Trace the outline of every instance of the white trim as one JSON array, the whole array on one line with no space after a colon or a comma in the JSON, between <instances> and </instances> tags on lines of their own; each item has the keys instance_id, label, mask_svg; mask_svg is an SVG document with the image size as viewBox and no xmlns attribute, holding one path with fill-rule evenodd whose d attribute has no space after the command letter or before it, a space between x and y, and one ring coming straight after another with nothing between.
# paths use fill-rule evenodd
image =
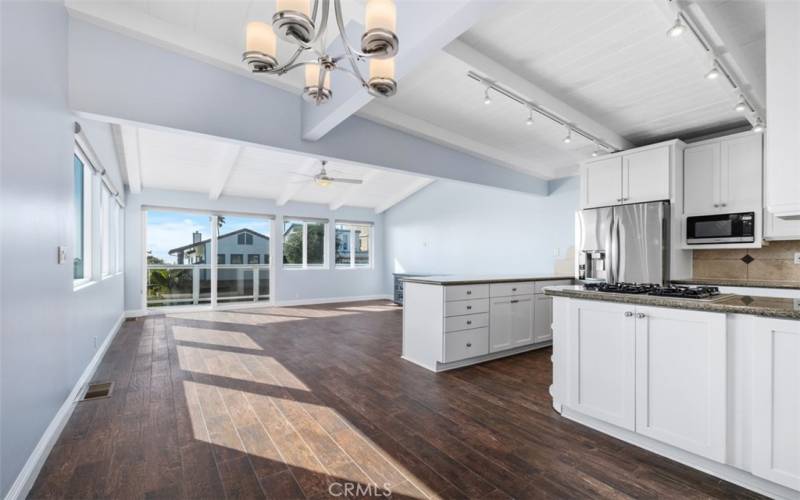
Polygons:
<instances>
[{"instance_id":1,"label":"white trim","mask_svg":"<svg viewBox=\"0 0 800 500\"><path fill-rule=\"evenodd\" d=\"M388 294L376 294L378 295L323 298L302 299L279 301L248 302L224 304L218 305L216 309L210 309L209 305L164 307L156 309L147 309L129 310L124 313L127 318L134 318L164 314L175 313L206 312L247 309L253 308L264 309L262 308L285 307L338 303L355 302L379 300L392 300L392 295Z\"/></svg>"},{"instance_id":2,"label":"white trim","mask_svg":"<svg viewBox=\"0 0 800 500\"><path fill-rule=\"evenodd\" d=\"M767 480L763 479L743 470L702 457L660 442L637 433L615 426L573 410L564 405L562 413L563 417L604 433L633 445L670 459L700 471L772 498L781 499L790 499L797 498L797 492Z\"/></svg>"},{"instance_id":3,"label":"white trim","mask_svg":"<svg viewBox=\"0 0 800 500\"><path fill-rule=\"evenodd\" d=\"M72 413L78 398L88 382L92 379L105 353L121 328L126 316L123 312L115 323L104 341L99 347L64 402L56 413L6 495L4 500L21 500L26 498L35 482L41 469Z\"/></svg>"}]
</instances>

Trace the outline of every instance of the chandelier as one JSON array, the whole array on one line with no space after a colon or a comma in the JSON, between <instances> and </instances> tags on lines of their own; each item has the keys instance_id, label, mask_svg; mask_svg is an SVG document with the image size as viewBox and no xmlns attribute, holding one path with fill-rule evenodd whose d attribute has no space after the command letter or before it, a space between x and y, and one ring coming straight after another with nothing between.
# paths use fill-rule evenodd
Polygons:
<instances>
[{"instance_id":1,"label":"chandelier","mask_svg":"<svg viewBox=\"0 0 800 500\"><path fill-rule=\"evenodd\" d=\"M345 53L331 56L324 45L329 15L330 0L313 0L313 8L310 0L277 0L277 9L272 18L272 25L260 21L248 22L246 29L246 48L243 54L243 60L253 73L282 75L296 68L304 67L305 73L304 99L318 105L332 99L331 72L338 70L353 77L373 96L388 97L396 93L394 57L398 53L399 42L396 32L396 8L394 0L367 0L365 11L365 30L361 38L360 50L353 48L348 40L342 14L340 0L333 0L334 14ZM296 46L294 53L283 65L277 62L277 37ZM369 60L369 78L365 80L359 68L358 61ZM305 51L314 56L306 61L298 60Z\"/></svg>"}]
</instances>

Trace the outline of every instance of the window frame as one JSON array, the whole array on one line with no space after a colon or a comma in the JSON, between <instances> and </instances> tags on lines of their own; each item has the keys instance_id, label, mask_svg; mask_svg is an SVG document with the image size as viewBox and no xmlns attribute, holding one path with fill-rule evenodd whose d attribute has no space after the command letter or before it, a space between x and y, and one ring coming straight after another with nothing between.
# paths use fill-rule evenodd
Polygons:
<instances>
[{"instance_id":1,"label":"window frame","mask_svg":"<svg viewBox=\"0 0 800 500\"><path fill-rule=\"evenodd\" d=\"M330 219L299 217L284 217L282 221L281 240L281 244L282 256L281 260L282 268L288 270L318 270L329 269L330 265L329 248L329 234ZM291 264L284 262L285 255L284 252L286 241L286 231L285 227L287 222L298 223L302 224L301 241L301 264ZM322 224L323 228L323 262L320 264L308 264L308 224Z\"/></svg>"},{"instance_id":2,"label":"window frame","mask_svg":"<svg viewBox=\"0 0 800 500\"><path fill-rule=\"evenodd\" d=\"M83 278L75 278L73 268L73 289L77 289L93 282L94 273L93 272L93 219L94 171L87 157L77 142L74 142L73 155L82 163L83 175L82 200L82 246L83 254L82 258L83 266ZM75 182L74 175L74 164L73 167L73 183ZM73 267L75 256L73 252ZM76 203L75 198L72 203Z\"/></svg>"},{"instance_id":3,"label":"window frame","mask_svg":"<svg viewBox=\"0 0 800 500\"><path fill-rule=\"evenodd\" d=\"M244 254L234 253L230 253L229 265L244 265ZM233 263L234 257L238 257L241 258L241 262L237 263Z\"/></svg>"},{"instance_id":4,"label":"window frame","mask_svg":"<svg viewBox=\"0 0 800 500\"><path fill-rule=\"evenodd\" d=\"M335 239L335 235L340 226L348 231L349 263L337 263L336 249L334 247L334 264L336 269L372 269L374 262L374 223L370 222L346 221L335 221L334 228L334 244L336 244ZM369 229L368 240L368 262L365 264L357 264L355 259L356 249L356 228L366 227Z\"/></svg>"},{"instance_id":5,"label":"window frame","mask_svg":"<svg viewBox=\"0 0 800 500\"><path fill-rule=\"evenodd\" d=\"M110 277L114 274L112 268L112 255L114 242L112 238L111 208L112 203L116 203L113 199L110 189L101 181L100 186L99 206L100 224L99 238L100 240L100 275L102 280Z\"/></svg>"}]
</instances>

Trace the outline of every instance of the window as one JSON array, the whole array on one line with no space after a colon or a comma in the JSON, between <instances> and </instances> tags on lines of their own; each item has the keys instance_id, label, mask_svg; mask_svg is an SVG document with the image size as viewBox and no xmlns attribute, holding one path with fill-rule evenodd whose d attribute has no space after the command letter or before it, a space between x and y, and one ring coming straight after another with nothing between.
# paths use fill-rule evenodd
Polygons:
<instances>
[{"instance_id":1,"label":"window","mask_svg":"<svg viewBox=\"0 0 800 500\"><path fill-rule=\"evenodd\" d=\"M248 254L247 258L248 258L247 264L260 264L260 255L258 254Z\"/></svg>"},{"instance_id":2,"label":"window","mask_svg":"<svg viewBox=\"0 0 800 500\"><path fill-rule=\"evenodd\" d=\"M249 233L240 233L237 238L237 243L240 245L253 245L253 235Z\"/></svg>"},{"instance_id":3,"label":"window","mask_svg":"<svg viewBox=\"0 0 800 500\"><path fill-rule=\"evenodd\" d=\"M116 224L115 217L113 214L116 204L112 199L111 193L105 184L101 184L100 215L101 260L101 277L109 277L116 265L113 260L116 256L116 251L113 247L116 242L115 228Z\"/></svg>"},{"instance_id":4,"label":"window","mask_svg":"<svg viewBox=\"0 0 800 500\"><path fill-rule=\"evenodd\" d=\"M313 219L286 219L284 223L283 242L283 259L284 267L291 268L321 268L327 266L327 222Z\"/></svg>"},{"instance_id":5,"label":"window","mask_svg":"<svg viewBox=\"0 0 800 500\"><path fill-rule=\"evenodd\" d=\"M73 200L74 204L74 222L75 226L74 241L73 274L74 285L79 285L89 281L91 277L91 245L92 223L91 213L92 183L93 174L88 162L76 146L73 162L74 186Z\"/></svg>"},{"instance_id":6,"label":"window","mask_svg":"<svg viewBox=\"0 0 800 500\"><path fill-rule=\"evenodd\" d=\"M234 265L239 264L239 265L243 264L243 254L231 254L230 259L230 264Z\"/></svg>"},{"instance_id":7,"label":"window","mask_svg":"<svg viewBox=\"0 0 800 500\"><path fill-rule=\"evenodd\" d=\"M124 214L125 216L124 209L118 205L117 208L117 247L116 270L119 273L123 272L124 268Z\"/></svg>"},{"instance_id":8,"label":"window","mask_svg":"<svg viewBox=\"0 0 800 500\"><path fill-rule=\"evenodd\" d=\"M372 225L364 223L340 223L336 225L336 242L335 261L336 267L368 267L372 264L370 256Z\"/></svg>"},{"instance_id":9,"label":"window","mask_svg":"<svg viewBox=\"0 0 800 500\"><path fill-rule=\"evenodd\" d=\"M265 254L263 255L264 259L264 264L269 264L269 254Z\"/></svg>"},{"instance_id":10,"label":"window","mask_svg":"<svg viewBox=\"0 0 800 500\"><path fill-rule=\"evenodd\" d=\"M222 265L226 264L226 255L224 254L218 254L217 259L217 264L221 264Z\"/></svg>"}]
</instances>

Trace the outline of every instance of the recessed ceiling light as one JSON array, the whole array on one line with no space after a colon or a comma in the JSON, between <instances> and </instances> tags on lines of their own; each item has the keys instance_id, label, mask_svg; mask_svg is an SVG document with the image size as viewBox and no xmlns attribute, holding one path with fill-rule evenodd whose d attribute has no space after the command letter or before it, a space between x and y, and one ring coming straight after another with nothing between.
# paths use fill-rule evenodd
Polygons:
<instances>
[{"instance_id":1,"label":"recessed ceiling light","mask_svg":"<svg viewBox=\"0 0 800 500\"><path fill-rule=\"evenodd\" d=\"M686 30L686 26L682 21L680 15L676 19L674 23L667 31L667 36L671 38L676 38L681 36Z\"/></svg>"}]
</instances>

